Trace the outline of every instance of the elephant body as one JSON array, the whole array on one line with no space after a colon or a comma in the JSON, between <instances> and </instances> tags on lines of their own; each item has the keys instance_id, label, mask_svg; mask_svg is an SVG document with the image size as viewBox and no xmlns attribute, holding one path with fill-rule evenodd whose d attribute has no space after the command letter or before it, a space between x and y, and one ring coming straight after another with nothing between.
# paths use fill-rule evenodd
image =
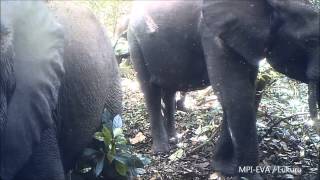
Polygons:
<instances>
[{"instance_id":1,"label":"elephant body","mask_svg":"<svg viewBox=\"0 0 320 180\"><path fill-rule=\"evenodd\" d=\"M92 13L84 7L80 7L68 2L53 2L48 4L38 1L28 1L24 2L14 1L1 1L1 39L8 37L2 32L2 27L8 29L12 36L10 43L14 54L6 67L10 70L10 64L13 69L7 76L1 76L0 82L1 88L0 97L3 96L2 86L3 82L10 81L14 85L7 94L7 118L0 117L5 126L1 132L1 168L0 175L2 180L17 179L52 179L63 180L67 172L74 167L76 159L80 156L83 149L91 142L93 134L99 129L101 122L100 116L105 108L114 115L121 113L121 98L120 79L117 65L110 42L102 28ZM1 63L6 63L6 57L1 56ZM5 101L0 100L2 110ZM1 54L5 50L1 45ZM1 75L4 71L1 65Z\"/></svg>"},{"instance_id":2,"label":"elephant body","mask_svg":"<svg viewBox=\"0 0 320 180\"><path fill-rule=\"evenodd\" d=\"M92 134L96 132L101 123L100 118L104 107L114 116L121 113L122 106L121 101L121 93L120 78L117 64L110 41L105 38L106 34L97 19L88 9L69 2L52 2L50 6L56 16L58 21L62 24L65 29L64 67L66 70L59 95L59 104L58 104L61 121L62 132L61 137L61 141L64 146L64 160L67 159L74 161L75 155L79 154L84 147L92 138ZM80 141L75 141L77 139Z\"/></svg>"},{"instance_id":3,"label":"elephant body","mask_svg":"<svg viewBox=\"0 0 320 180\"><path fill-rule=\"evenodd\" d=\"M240 1L227 0L215 1L204 0L202 1L170 1L136 2L130 21L128 35L131 58L144 95L151 122L151 130L153 141L152 149L156 152L165 152L169 150L169 142L171 138L175 138L174 101L174 95L176 91L194 90L211 85L217 94L223 109L224 116L222 126L222 131L214 153L213 168L227 175L237 175L239 166L249 165L254 167L258 162L258 151L256 127L255 82L258 70L258 62L265 57L274 68L290 77L306 83L314 81L319 85L319 56L316 58L319 36L319 13L309 4L305 1L248 0ZM303 43L311 38L315 38L314 48ZM164 118L161 114L161 99L165 105ZM299 21L294 20L297 16ZM258 177L249 177L254 179Z\"/></svg>"},{"instance_id":4,"label":"elephant body","mask_svg":"<svg viewBox=\"0 0 320 180\"><path fill-rule=\"evenodd\" d=\"M175 100L174 98L176 91L196 90L210 85L205 63L204 56L201 46L200 35L198 30L201 6L200 1L189 1L185 2L167 1L164 3L160 1L154 1L152 2L136 2L132 11L128 32L129 48L132 61L145 97L146 103L151 120L151 129L153 140L153 150L157 152L160 151L168 151L168 139L176 140L175 125L173 114L175 107ZM161 97L165 105L165 114L166 126L161 117L160 110L161 106L160 101ZM166 130L166 129L168 129L168 136Z\"/></svg>"}]
</instances>

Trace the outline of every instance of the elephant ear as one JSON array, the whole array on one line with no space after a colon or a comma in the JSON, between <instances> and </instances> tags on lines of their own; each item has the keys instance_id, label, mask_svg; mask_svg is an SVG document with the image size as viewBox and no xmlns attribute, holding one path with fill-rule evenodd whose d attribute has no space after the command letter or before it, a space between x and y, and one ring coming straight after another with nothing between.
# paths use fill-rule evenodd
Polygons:
<instances>
[{"instance_id":1,"label":"elephant ear","mask_svg":"<svg viewBox=\"0 0 320 180\"><path fill-rule=\"evenodd\" d=\"M320 10L317 6L313 5L307 0L299 0L294 1L290 0L268 0L268 1L274 10L277 15L277 20L281 22L278 28L273 36L278 37L271 43L278 43L279 39L286 39L288 46L295 46L300 48L298 52L304 51L306 55L305 58L295 60L304 65L299 67L300 70L302 67L306 67L304 74L305 78L309 85L309 106L310 114L312 119L318 119L317 114L317 102L319 94L320 66L319 52L320 48Z\"/></svg>"},{"instance_id":2,"label":"elephant ear","mask_svg":"<svg viewBox=\"0 0 320 180\"><path fill-rule=\"evenodd\" d=\"M269 33L270 25L268 17L269 13L267 4L263 1L221 1L203 0L202 11L203 21L209 28L212 33L213 38L219 38L223 41L224 45L228 47L238 54L245 58L250 64L257 65L263 54L265 46Z\"/></svg>"},{"instance_id":3,"label":"elephant ear","mask_svg":"<svg viewBox=\"0 0 320 180\"><path fill-rule=\"evenodd\" d=\"M280 0L282 1L276 0L267 0L274 12L278 16L276 20L280 20L282 22L277 31L278 35L284 35L291 39L293 42L305 47L307 41L311 40L315 37L318 43L319 41L319 34L320 26L319 28L320 19L319 8L311 4L309 0Z\"/></svg>"},{"instance_id":4,"label":"elephant ear","mask_svg":"<svg viewBox=\"0 0 320 180\"><path fill-rule=\"evenodd\" d=\"M274 11L277 16L276 21L280 22L280 24L276 31L272 35L279 38L275 38L272 43L274 44L281 43L279 39L285 39L287 44L291 46L295 46L305 52L310 62L307 63L306 58L299 60L302 62L306 63L307 68L306 76L310 79L319 80L320 76L319 70L320 64L319 56L320 40L320 9L313 5L307 0L294 1L290 0L284 0L280 1L276 0L268 0Z\"/></svg>"},{"instance_id":5,"label":"elephant ear","mask_svg":"<svg viewBox=\"0 0 320 180\"><path fill-rule=\"evenodd\" d=\"M2 133L1 142L1 168L0 175L2 179L12 179L17 172L28 160L34 148L40 141L41 133L48 128L54 127L55 123L52 114L57 105L58 93L64 72L62 55L63 51L63 34L60 26L49 12L44 2L40 1L1 1L1 23L13 30L13 37L12 44L15 55L13 59L13 68L16 81L16 86L7 110L8 120L5 128Z\"/></svg>"}]
</instances>

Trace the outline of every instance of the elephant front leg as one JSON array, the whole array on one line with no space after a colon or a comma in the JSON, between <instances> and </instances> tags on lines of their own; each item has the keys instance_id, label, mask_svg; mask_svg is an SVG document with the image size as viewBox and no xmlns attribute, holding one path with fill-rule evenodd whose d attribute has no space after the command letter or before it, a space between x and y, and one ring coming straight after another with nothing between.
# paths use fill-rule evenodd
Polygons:
<instances>
[{"instance_id":1,"label":"elephant front leg","mask_svg":"<svg viewBox=\"0 0 320 180\"><path fill-rule=\"evenodd\" d=\"M27 163L14 179L17 180L23 180L21 179L28 180L64 180L65 176L61 159L61 157L56 134L56 129L53 127L43 131L39 145L34 148L32 155Z\"/></svg>"},{"instance_id":2,"label":"elephant front leg","mask_svg":"<svg viewBox=\"0 0 320 180\"><path fill-rule=\"evenodd\" d=\"M232 141L228 127L227 118L226 119L226 114L224 111L224 115L221 127L221 132L218 140L215 146L214 153L213 161L212 163L212 167L215 171L224 172L224 174L229 175L233 175L234 173L234 169L236 169L236 161L234 153L234 148L232 142Z\"/></svg>"},{"instance_id":3,"label":"elephant front leg","mask_svg":"<svg viewBox=\"0 0 320 180\"><path fill-rule=\"evenodd\" d=\"M161 113L161 88L157 86L150 83L142 85L142 86L147 107L150 118L151 128L151 133L153 140L153 142L152 149L154 153L168 152L169 150L169 145L167 132L165 126L164 120Z\"/></svg>"},{"instance_id":4,"label":"elephant front leg","mask_svg":"<svg viewBox=\"0 0 320 180\"><path fill-rule=\"evenodd\" d=\"M255 81L257 73L257 67L250 64L233 51L225 47L222 40L212 34L209 29L204 29L202 36L202 42L205 54L209 78L214 90L216 90L225 115L224 130L221 135L225 142L220 142L223 144L216 153L215 161L217 159L216 169L220 170L222 174L250 177L253 176L246 174L239 173L239 167L248 166L256 166L258 163L258 150L255 113ZM233 152L229 149L225 149L224 151L230 151L230 155L232 158L223 157L225 153L221 153L222 147L231 148L233 147ZM232 146L229 143L228 138L228 134L230 135ZM234 168L230 172L230 166Z\"/></svg>"},{"instance_id":5,"label":"elephant front leg","mask_svg":"<svg viewBox=\"0 0 320 180\"><path fill-rule=\"evenodd\" d=\"M217 169L218 169L225 174L229 175L236 174L247 177L247 174L243 174L238 170L246 166L256 166L258 163L258 150L256 126L255 111L255 105L254 101L255 97L255 89L248 80L242 81L241 73L233 76L234 80L226 78L225 81L220 83L220 95L221 97L225 115L225 131L221 134L224 139L222 142L221 151L227 151L224 153L220 153L217 151L215 160L219 159L218 156L222 157L222 161L217 160ZM229 150L230 157L226 156L226 155ZM231 145L228 136L230 136L232 147ZM223 147L228 149L222 149Z\"/></svg>"},{"instance_id":6,"label":"elephant front leg","mask_svg":"<svg viewBox=\"0 0 320 180\"><path fill-rule=\"evenodd\" d=\"M163 90L163 96L162 98L164 102L165 106L164 110L164 114L166 122L166 126L169 138L169 142L172 143L177 143L178 140L175 125L175 121L174 114L176 109L175 106L175 91L167 90Z\"/></svg>"}]
</instances>

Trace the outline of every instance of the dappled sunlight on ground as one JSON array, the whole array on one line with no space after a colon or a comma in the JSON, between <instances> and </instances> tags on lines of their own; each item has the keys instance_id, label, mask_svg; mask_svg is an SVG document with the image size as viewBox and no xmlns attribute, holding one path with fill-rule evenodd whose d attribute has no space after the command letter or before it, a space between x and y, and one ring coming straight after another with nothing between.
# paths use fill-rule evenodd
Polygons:
<instances>
[{"instance_id":1,"label":"dappled sunlight on ground","mask_svg":"<svg viewBox=\"0 0 320 180\"><path fill-rule=\"evenodd\" d=\"M140 179L205 179L218 177L216 173L212 172L210 166L214 145L218 137L217 131L222 119L222 110L217 98L214 94L211 87L202 90L187 93L186 102L188 112L177 111L175 117L177 122L176 127L179 134L179 143L171 148L170 152L165 155L155 155L151 153L151 143L150 126L143 96L140 89L139 85L134 76L126 76L126 78L122 78L122 82L124 94L124 111L123 116L125 120L125 133L133 146L136 153L145 154L152 159L152 163L145 167L145 172L140 175ZM302 169L302 177L298 174L262 174L263 178L274 179L293 178L304 179L308 179L317 172L319 160L316 159L317 155L317 144L320 145L320 139L311 125L308 116L308 109L304 98L300 98L304 91L304 85L295 85L295 88L287 87L288 83L285 79L275 83L276 87L270 87L267 92L270 93L262 99L258 114L258 120L257 125L258 129L260 157L260 166L284 166L297 167Z\"/></svg>"}]
</instances>

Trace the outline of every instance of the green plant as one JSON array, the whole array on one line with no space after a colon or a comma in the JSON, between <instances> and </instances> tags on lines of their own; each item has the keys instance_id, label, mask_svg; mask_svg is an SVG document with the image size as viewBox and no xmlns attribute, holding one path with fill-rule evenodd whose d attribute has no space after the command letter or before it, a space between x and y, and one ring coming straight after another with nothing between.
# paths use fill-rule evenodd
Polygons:
<instances>
[{"instance_id":1,"label":"green plant","mask_svg":"<svg viewBox=\"0 0 320 180\"><path fill-rule=\"evenodd\" d=\"M136 176L142 172L144 165L150 163L150 159L142 156L143 155L136 155L132 153L131 146L127 145L127 141L123 133L122 126L123 121L119 114L112 118L110 111L104 110L102 117L102 127L101 131L95 133L94 137L95 143L89 147L84 150L83 155L81 159L78 164L77 172L82 175L91 179L97 179L102 178L104 179L111 174L114 173L118 176L126 177L131 176Z\"/></svg>"}]
</instances>

